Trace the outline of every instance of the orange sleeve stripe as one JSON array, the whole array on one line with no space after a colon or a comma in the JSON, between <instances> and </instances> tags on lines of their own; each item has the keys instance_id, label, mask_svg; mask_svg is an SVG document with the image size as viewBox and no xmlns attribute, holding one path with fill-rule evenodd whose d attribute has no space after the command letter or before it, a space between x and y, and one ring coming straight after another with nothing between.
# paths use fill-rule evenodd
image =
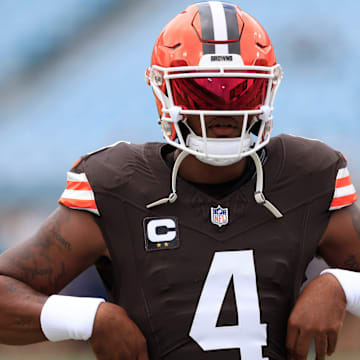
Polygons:
<instances>
[{"instance_id":1,"label":"orange sleeve stripe","mask_svg":"<svg viewBox=\"0 0 360 360\"><path fill-rule=\"evenodd\" d=\"M79 182L67 181L67 184L66 189L71 190L88 190L92 191L92 189L89 183L87 182Z\"/></svg>"},{"instance_id":2,"label":"orange sleeve stripe","mask_svg":"<svg viewBox=\"0 0 360 360\"><path fill-rule=\"evenodd\" d=\"M71 208L88 209L97 209L97 207L95 201L96 200L78 200L74 199L60 198L58 203Z\"/></svg>"},{"instance_id":3,"label":"orange sleeve stripe","mask_svg":"<svg viewBox=\"0 0 360 360\"><path fill-rule=\"evenodd\" d=\"M336 184L335 187L337 188L347 186L352 184L352 182L350 176L346 176L348 177L341 178L336 180Z\"/></svg>"},{"instance_id":4,"label":"orange sleeve stripe","mask_svg":"<svg viewBox=\"0 0 360 360\"><path fill-rule=\"evenodd\" d=\"M82 160L82 158L78 158L80 159L76 160L72 166L72 168L75 168Z\"/></svg>"},{"instance_id":5,"label":"orange sleeve stripe","mask_svg":"<svg viewBox=\"0 0 360 360\"><path fill-rule=\"evenodd\" d=\"M350 205L356 201L357 199L357 193L353 193L353 194L341 197L335 198L333 200L331 204L330 208L335 207Z\"/></svg>"}]
</instances>

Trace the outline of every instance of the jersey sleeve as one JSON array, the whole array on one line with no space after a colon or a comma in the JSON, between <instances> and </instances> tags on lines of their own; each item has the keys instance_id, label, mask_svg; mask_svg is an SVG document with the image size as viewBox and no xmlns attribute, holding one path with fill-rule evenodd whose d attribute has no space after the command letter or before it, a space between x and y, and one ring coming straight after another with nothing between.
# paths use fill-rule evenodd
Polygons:
<instances>
[{"instance_id":1,"label":"jersey sleeve","mask_svg":"<svg viewBox=\"0 0 360 360\"><path fill-rule=\"evenodd\" d=\"M351 179L349 171L347 167L346 160L343 158L342 164L338 170L335 182L335 188L332 201L329 210L336 210L350 205L354 203L357 199L357 194L354 186Z\"/></svg>"},{"instance_id":2,"label":"jersey sleeve","mask_svg":"<svg viewBox=\"0 0 360 360\"><path fill-rule=\"evenodd\" d=\"M73 166L73 167L67 174L67 185L58 202L62 205L72 209L87 211L100 216L100 214L96 203L95 198L94 192L89 182L82 163L82 159L79 159Z\"/></svg>"}]
</instances>

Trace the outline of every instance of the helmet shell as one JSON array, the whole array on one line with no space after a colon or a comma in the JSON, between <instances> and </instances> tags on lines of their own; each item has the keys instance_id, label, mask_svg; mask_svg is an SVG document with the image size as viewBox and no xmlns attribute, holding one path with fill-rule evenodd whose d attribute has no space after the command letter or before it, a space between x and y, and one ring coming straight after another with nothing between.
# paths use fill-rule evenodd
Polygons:
<instances>
[{"instance_id":1,"label":"helmet shell","mask_svg":"<svg viewBox=\"0 0 360 360\"><path fill-rule=\"evenodd\" d=\"M157 65L165 67L171 67L183 60L188 66L195 66L199 65L200 60L204 54L204 44L209 44L240 43L240 52L238 53L242 58L245 65L253 65L272 66L276 64L276 60L273 46L268 35L264 29L255 18L243 11L236 5L231 4L236 13L237 23L238 29L231 32L240 34L238 38L231 38L223 40L210 40L203 36L199 6L205 3L197 3L189 6L182 12L175 17L164 27L157 40L154 47L151 60L151 65Z\"/></svg>"}]
</instances>

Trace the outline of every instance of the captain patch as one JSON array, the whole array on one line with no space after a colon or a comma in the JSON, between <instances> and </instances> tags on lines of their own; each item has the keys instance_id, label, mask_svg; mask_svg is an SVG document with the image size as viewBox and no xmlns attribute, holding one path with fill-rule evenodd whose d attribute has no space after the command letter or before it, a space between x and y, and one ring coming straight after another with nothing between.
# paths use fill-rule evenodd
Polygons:
<instances>
[{"instance_id":1,"label":"captain patch","mask_svg":"<svg viewBox=\"0 0 360 360\"><path fill-rule=\"evenodd\" d=\"M145 247L146 251L161 250L178 248L180 244L179 239L177 217L164 217L160 218L156 217L147 217L149 218L144 218L143 222L145 241Z\"/></svg>"}]
</instances>

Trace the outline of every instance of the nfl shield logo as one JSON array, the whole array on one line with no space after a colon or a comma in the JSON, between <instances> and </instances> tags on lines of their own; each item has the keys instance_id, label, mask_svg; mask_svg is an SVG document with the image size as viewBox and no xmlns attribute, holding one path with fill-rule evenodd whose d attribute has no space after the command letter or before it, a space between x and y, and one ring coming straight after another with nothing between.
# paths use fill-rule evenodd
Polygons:
<instances>
[{"instance_id":1,"label":"nfl shield logo","mask_svg":"<svg viewBox=\"0 0 360 360\"><path fill-rule=\"evenodd\" d=\"M228 224L228 208L222 208L219 204L217 208L215 208L211 207L211 222L214 224L219 226L220 227L224 225Z\"/></svg>"}]
</instances>

